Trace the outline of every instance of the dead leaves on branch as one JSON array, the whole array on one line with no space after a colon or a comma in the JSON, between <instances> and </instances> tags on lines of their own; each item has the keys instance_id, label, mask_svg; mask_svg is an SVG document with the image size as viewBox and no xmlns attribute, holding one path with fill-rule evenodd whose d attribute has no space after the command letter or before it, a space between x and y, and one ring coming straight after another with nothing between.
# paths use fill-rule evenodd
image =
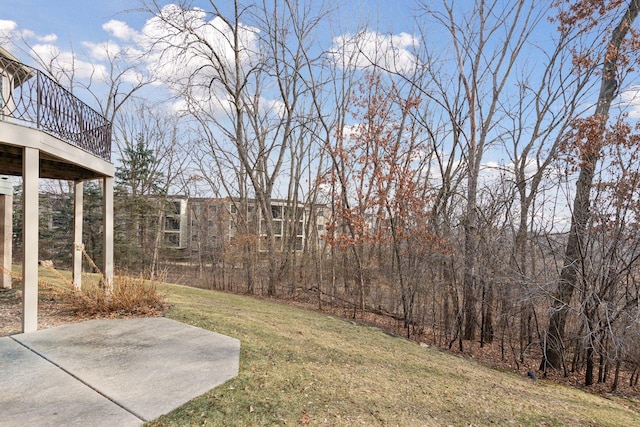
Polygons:
<instances>
[{"instance_id":1,"label":"dead leaves on branch","mask_svg":"<svg viewBox=\"0 0 640 427\"><path fill-rule=\"evenodd\" d=\"M368 71L359 84L351 99L351 113L356 123L348 132L340 131L335 145L327 148L335 162L322 181L331 184L333 204L335 210L326 238L329 244L340 249L368 244L408 241L435 248L442 244L435 234L430 220L431 191L427 174L427 153L430 148L426 146L415 120L414 114L421 104L421 98L401 89L394 82L386 83L380 74Z\"/></svg>"},{"instance_id":2,"label":"dead leaves on branch","mask_svg":"<svg viewBox=\"0 0 640 427\"><path fill-rule=\"evenodd\" d=\"M630 27L630 22L619 17L627 16L637 0L557 0L551 5L558 9L558 14L549 20L557 24L559 32L572 42L569 48L573 57L572 62L573 67L576 72L581 72L592 70L597 74L602 72L600 64L610 62L615 62L618 76L610 76L619 80L621 76L635 71L640 63L640 32ZM616 32L626 35L623 40L618 40L615 36ZM611 23L620 21L619 27L614 27Z\"/></svg>"},{"instance_id":3,"label":"dead leaves on branch","mask_svg":"<svg viewBox=\"0 0 640 427\"><path fill-rule=\"evenodd\" d=\"M620 117L616 122L607 126L605 117L594 115L589 117L574 119L571 124L571 129L565 136L559 150L565 155L565 159L572 167L589 167L604 154L619 166L623 167L629 160L638 159L637 147L640 143L640 123L633 126L628 123L625 116ZM622 161L621 156L633 156L629 159Z\"/></svg>"},{"instance_id":4,"label":"dead leaves on branch","mask_svg":"<svg viewBox=\"0 0 640 427\"><path fill-rule=\"evenodd\" d=\"M560 31L566 34L577 28L582 33L588 32L592 30L601 23L610 13L619 9L625 5L627 0L558 0L552 3L552 7L558 8L559 11L556 17L551 19L551 22L556 22Z\"/></svg>"}]
</instances>

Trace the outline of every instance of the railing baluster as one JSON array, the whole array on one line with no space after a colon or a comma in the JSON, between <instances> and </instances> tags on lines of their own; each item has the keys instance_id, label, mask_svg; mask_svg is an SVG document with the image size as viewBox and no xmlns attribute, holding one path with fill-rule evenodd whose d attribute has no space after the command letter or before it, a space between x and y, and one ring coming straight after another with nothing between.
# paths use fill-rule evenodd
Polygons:
<instances>
[{"instance_id":1,"label":"railing baluster","mask_svg":"<svg viewBox=\"0 0 640 427\"><path fill-rule=\"evenodd\" d=\"M41 106L42 100L41 85L40 78L41 74L38 70L36 73L37 79L36 87L37 97L36 115L37 119L37 129L41 129Z\"/></svg>"}]
</instances>

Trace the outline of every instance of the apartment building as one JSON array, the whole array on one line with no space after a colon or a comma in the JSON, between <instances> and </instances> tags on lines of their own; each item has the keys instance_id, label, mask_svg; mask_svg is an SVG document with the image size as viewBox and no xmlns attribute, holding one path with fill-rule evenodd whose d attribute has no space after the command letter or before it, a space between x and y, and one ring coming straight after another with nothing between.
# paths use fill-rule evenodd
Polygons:
<instances>
[{"instance_id":1,"label":"apartment building","mask_svg":"<svg viewBox=\"0 0 640 427\"><path fill-rule=\"evenodd\" d=\"M228 198L190 198L183 196L170 196L165 216L163 235L164 247L184 252L185 256L202 251L211 251L239 237L243 224L247 234L257 237L256 242L259 251L266 251L267 224L261 209L257 205L256 200L250 199L243 203L239 200ZM281 251L291 250L300 252L310 245L322 245L329 217L326 205L319 204L311 206L302 204L293 204L283 200L273 200L271 204L271 212L273 219L273 226L277 249Z\"/></svg>"}]
</instances>

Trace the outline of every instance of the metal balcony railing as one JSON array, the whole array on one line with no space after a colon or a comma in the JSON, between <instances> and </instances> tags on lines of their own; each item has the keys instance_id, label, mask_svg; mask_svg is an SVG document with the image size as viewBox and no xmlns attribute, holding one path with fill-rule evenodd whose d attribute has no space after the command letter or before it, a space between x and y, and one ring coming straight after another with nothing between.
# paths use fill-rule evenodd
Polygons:
<instances>
[{"instance_id":1,"label":"metal balcony railing","mask_svg":"<svg viewBox=\"0 0 640 427\"><path fill-rule=\"evenodd\" d=\"M110 162L111 152L111 123L101 115L64 88L43 72L10 59L0 56L0 116L0 120L8 120L43 131L99 157ZM2 88L2 84L11 86Z\"/></svg>"}]
</instances>

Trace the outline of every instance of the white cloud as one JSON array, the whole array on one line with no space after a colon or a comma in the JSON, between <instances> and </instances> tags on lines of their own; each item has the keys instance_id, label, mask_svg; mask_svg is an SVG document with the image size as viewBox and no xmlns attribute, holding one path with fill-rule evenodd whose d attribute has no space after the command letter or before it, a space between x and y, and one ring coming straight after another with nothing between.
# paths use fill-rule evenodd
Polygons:
<instances>
[{"instance_id":1,"label":"white cloud","mask_svg":"<svg viewBox=\"0 0 640 427\"><path fill-rule=\"evenodd\" d=\"M54 43L56 40L57 42L58 36L54 33L49 34L44 36L36 36L34 35L39 42L44 43Z\"/></svg>"},{"instance_id":2,"label":"white cloud","mask_svg":"<svg viewBox=\"0 0 640 427\"><path fill-rule=\"evenodd\" d=\"M350 139L356 135L359 128L359 124L347 124L349 125L344 125L342 129L342 136L345 141L349 140Z\"/></svg>"},{"instance_id":3,"label":"white cloud","mask_svg":"<svg viewBox=\"0 0 640 427\"><path fill-rule=\"evenodd\" d=\"M233 37L231 29L219 16L207 21L207 14L200 9L185 10L175 5L166 5L159 15L148 20L141 32L142 36L139 41L142 46L152 49L148 59L149 67L157 77L166 82L181 82L188 78L194 85L203 84L209 86L212 78L217 77L219 70L212 68L212 58L216 56L221 59L221 63L213 65L223 67L227 72L233 70L235 66L234 50L231 44ZM255 57L259 56L257 46L257 29L242 26L239 33L243 66L251 66Z\"/></svg>"},{"instance_id":4,"label":"white cloud","mask_svg":"<svg viewBox=\"0 0 640 427\"><path fill-rule=\"evenodd\" d=\"M14 21L4 20L0 20L0 40L8 40L12 38L12 35L17 27L17 25Z\"/></svg>"},{"instance_id":5,"label":"white cloud","mask_svg":"<svg viewBox=\"0 0 640 427\"><path fill-rule=\"evenodd\" d=\"M28 29L21 29L23 30L16 31L15 34L17 38L22 38L23 40L34 39L38 40L38 36L32 31Z\"/></svg>"},{"instance_id":6,"label":"white cloud","mask_svg":"<svg viewBox=\"0 0 640 427\"><path fill-rule=\"evenodd\" d=\"M379 66L386 70L394 72L406 73L412 71L418 63L416 56L410 50L419 44L418 38L406 33L402 33L395 35L386 35L371 31L362 31L355 34L346 34L333 38L333 45L330 51L331 58L343 68L353 67L358 68L366 68L373 65Z\"/></svg>"},{"instance_id":7,"label":"white cloud","mask_svg":"<svg viewBox=\"0 0 640 427\"><path fill-rule=\"evenodd\" d=\"M0 41L6 44L12 44L14 45L19 44L23 40L28 40L33 39L41 43L52 43L57 41L58 37L55 33L47 34L49 35L40 36L28 29L19 29L16 22L8 20L0 20Z\"/></svg>"},{"instance_id":8,"label":"white cloud","mask_svg":"<svg viewBox=\"0 0 640 427\"><path fill-rule=\"evenodd\" d=\"M98 43L84 42L83 44L89 51L90 57L98 61L108 61L112 58L117 55L121 52L121 48L118 44L111 42Z\"/></svg>"},{"instance_id":9,"label":"white cloud","mask_svg":"<svg viewBox=\"0 0 640 427\"><path fill-rule=\"evenodd\" d=\"M100 43L83 42L83 46L88 50L89 56L95 64L101 62L122 70L121 78L124 82L136 85L149 80L136 65L140 65L140 58L144 55L135 46L127 45L120 45L112 40ZM106 73L106 66L104 68ZM102 76L101 73L98 77Z\"/></svg>"},{"instance_id":10,"label":"white cloud","mask_svg":"<svg viewBox=\"0 0 640 427\"><path fill-rule=\"evenodd\" d=\"M141 72L131 69L133 70L128 70L124 72L122 77L124 82L130 83L136 85L140 84L142 82L148 81L148 79Z\"/></svg>"},{"instance_id":11,"label":"white cloud","mask_svg":"<svg viewBox=\"0 0 640 427\"><path fill-rule=\"evenodd\" d=\"M516 166L513 162L505 163L494 161L487 161L480 166L480 177L487 182L495 180L501 180L506 177L515 182L516 170ZM524 176L527 181L536 173L538 172L538 166L535 158L527 158L525 162L524 171Z\"/></svg>"},{"instance_id":12,"label":"white cloud","mask_svg":"<svg viewBox=\"0 0 640 427\"><path fill-rule=\"evenodd\" d=\"M0 20L0 44L5 48L11 51L18 41L22 38L26 38L27 34L21 35L18 30L17 23L13 21L5 20Z\"/></svg>"},{"instance_id":13,"label":"white cloud","mask_svg":"<svg viewBox=\"0 0 640 427\"><path fill-rule=\"evenodd\" d=\"M640 85L633 85L628 89L620 93L620 106L623 110L627 111L630 118L640 118Z\"/></svg>"},{"instance_id":14,"label":"white cloud","mask_svg":"<svg viewBox=\"0 0 640 427\"><path fill-rule=\"evenodd\" d=\"M232 43L234 39L232 30L222 18L216 16L212 17L201 9L183 9L176 5L167 5L161 9L160 14L148 20L140 32L140 36L136 39L140 51L150 52L145 55L146 65L154 80L161 81L177 94L186 95L190 98L191 108L200 108L212 114L228 113L230 105L220 82L222 78L230 82L234 79L236 58ZM240 59L242 72L248 72L260 59L258 44L258 29L240 25L239 36ZM261 101L261 108L279 107L275 104Z\"/></svg>"},{"instance_id":15,"label":"white cloud","mask_svg":"<svg viewBox=\"0 0 640 427\"><path fill-rule=\"evenodd\" d=\"M132 28L126 23L122 21L116 20L111 20L104 24L103 24L102 28L114 37L124 41L132 41L136 40L139 36L139 32Z\"/></svg>"},{"instance_id":16,"label":"white cloud","mask_svg":"<svg viewBox=\"0 0 640 427\"><path fill-rule=\"evenodd\" d=\"M169 105L169 110L173 113L179 114L183 114L187 112L189 109L189 107L186 102L182 99L178 99Z\"/></svg>"},{"instance_id":17,"label":"white cloud","mask_svg":"<svg viewBox=\"0 0 640 427\"><path fill-rule=\"evenodd\" d=\"M87 78L91 77L99 79L104 79L107 75L106 67L100 64L94 64L90 62L81 60L73 52L60 50L58 47L52 44L37 44L32 47L32 51L40 60L44 64L48 64L51 71L57 72L56 78L61 79L68 75L72 74L77 78Z\"/></svg>"},{"instance_id":18,"label":"white cloud","mask_svg":"<svg viewBox=\"0 0 640 427\"><path fill-rule=\"evenodd\" d=\"M263 112L275 114L277 116L283 118L286 112L285 105L281 100L269 100L261 97L260 103L260 107Z\"/></svg>"}]
</instances>

